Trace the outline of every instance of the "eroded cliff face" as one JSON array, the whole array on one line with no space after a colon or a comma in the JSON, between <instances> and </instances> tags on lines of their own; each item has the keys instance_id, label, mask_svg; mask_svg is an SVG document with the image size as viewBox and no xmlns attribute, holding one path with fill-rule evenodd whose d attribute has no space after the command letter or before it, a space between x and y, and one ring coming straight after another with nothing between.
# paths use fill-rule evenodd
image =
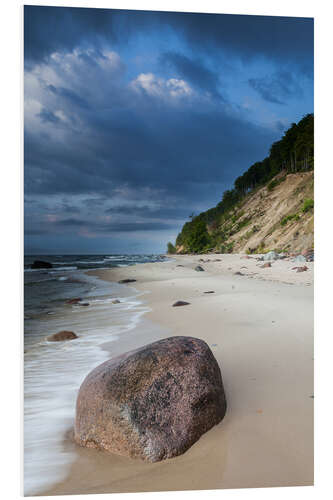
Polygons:
<instances>
[{"instance_id":1,"label":"eroded cliff face","mask_svg":"<svg viewBox=\"0 0 333 500\"><path fill-rule=\"evenodd\" d=\"M287 173L282 172L266 185L251 193L232 211L227 219L221 223L219 230L228 234L227 245L231 246L233 253L245 252L249 253L256 252L263 252L269 250L300 252L314 245L314 213L313 208L314 172Z\"/></svg>"},{"instance_id":2,"label":"eroded cliff face","mask_svg":"<svg viewBox=\"0 0 333 500\"><path fill-rule=\"evenodd\" d=\"M248 194L228 212L217 215L212 223L206 225L211 242L211 247L200 253L216 252L227 253L262 253L272 250L283 252L301 252L314 246L314 170L306 172L290 173L282 171L265 185L258 188ZM185 242L177 246L177 253L186 253L190 251Z\"/></svg>"}]
</instances>

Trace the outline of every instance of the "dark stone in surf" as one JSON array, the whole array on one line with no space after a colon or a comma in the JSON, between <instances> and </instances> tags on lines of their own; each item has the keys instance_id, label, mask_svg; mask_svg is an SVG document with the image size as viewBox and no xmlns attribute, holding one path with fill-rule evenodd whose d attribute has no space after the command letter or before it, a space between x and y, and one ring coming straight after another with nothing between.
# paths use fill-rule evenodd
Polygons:
<instances>
[{"instance_id":1,"label":"dark stone in surf","mask_svg":"<svg viewBox=\"0 0 333 500\"><path fill-rule=\"evenodd\" d=\"M67 299L66 304L76 304L82 301L82 298L73 298L68 300Z\"/></svg>"},{"instance_id":2,"label":"dark stone in surf","mask_svg":"<svg viewBox=\"0 0 333 500\"><path fill-rule=\"evenodd\" d=\"M61 341L77 339L78 337L74 332L70 331L61 331L48 337L47 338L48 341Z\"/></svg>"},{"instance_id":3,"label":"dark stone in surf","mask_svg":"<svg viewBox=\"0 0 333 500\"><path fill-rule=\"evenodd\" d=\"M46 269L53 268L53 265L47 261L35 260L31 265L31 269Z\"/></svg>"},{"instance_id":4,"label":"dark stone in surf","mask_svg":"<svg viewBox=\"0 0 333 500\"><path fill-rule=\"evenodd\" d=\"M81 446L101 449L114 453L151 462L155 462L181 455L193 445L202 435L222 420L226 411L226 401L220 369L208 345L202 340L191 337L171 337L150 344L107 361L91 371L81 385L77 400L74 439Z\"/></svg>"}]
</instances>

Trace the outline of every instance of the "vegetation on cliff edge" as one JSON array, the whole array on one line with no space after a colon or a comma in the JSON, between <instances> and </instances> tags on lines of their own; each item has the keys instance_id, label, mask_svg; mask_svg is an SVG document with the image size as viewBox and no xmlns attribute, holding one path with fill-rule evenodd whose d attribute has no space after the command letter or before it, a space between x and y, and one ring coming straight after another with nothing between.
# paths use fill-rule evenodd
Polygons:
<instances>
[{"instance_id":1,"label":"vegetation on cliff edge","mask_svg":"<svg viewBox=\"0 0 333 500\"><path fill-rule=\"evenodd\" d=\"M296 124L294 122L280 140L272 144L269 156L263 160L255 163L243 174L235 180L233 189L225 191L220 202L214 207L194 217L184 225L176 240L176 248L184 253L203 253L213 249L225 252L232 252L234 245L226 240L234 233L247 225L250 221L241 217L241 211L235 211L244 198L260 186L267 185L268 191L272 191L282 182L286 179L286 175L290 173L305 172L314 169L314 114L308 114ZM313 209L313 200L308 199L304 206L304 212ZM239 218L242 222L236 223Z\"/></svg>"}]
</instances>

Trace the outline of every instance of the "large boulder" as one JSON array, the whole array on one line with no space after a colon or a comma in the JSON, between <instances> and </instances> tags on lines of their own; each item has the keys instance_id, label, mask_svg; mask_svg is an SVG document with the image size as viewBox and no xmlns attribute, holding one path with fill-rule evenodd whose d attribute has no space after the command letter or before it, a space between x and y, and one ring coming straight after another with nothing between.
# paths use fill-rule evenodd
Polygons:
<instances>
[{"instance_id":1,"label":"large boulder","mask_svg":"<svg viewBox=\"0 0 333 500\"><path fill-rule=\"evenodd\" d=\"M190 448L202 435L223 419L226 411L226 401L219 366L207 344L202 340L191 337L172 337L158 341L104 362L90 373L83 382L80 388L76 404L75 441L82 446L103 449L113 453L154 462L180 455Z\"/></svg>"}]
</instances>

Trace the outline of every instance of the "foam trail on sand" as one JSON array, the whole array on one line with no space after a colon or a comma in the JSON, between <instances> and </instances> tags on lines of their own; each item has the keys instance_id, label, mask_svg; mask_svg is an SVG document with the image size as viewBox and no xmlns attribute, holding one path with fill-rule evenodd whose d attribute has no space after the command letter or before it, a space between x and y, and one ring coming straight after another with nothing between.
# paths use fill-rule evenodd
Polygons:
<instances>
[{"instance_id":1,"label":"foam trail on sand","mask_svg":"<svg viewBox=\"0 0 333 500\"><path fill-rule=\"evenodd\" d=\"M75 458L75 453L64 448L63 442L66 432L73 427L77 392L85 376L95 367L111 356L99 346L106 341L114 341L124 333L134 328L147 309L143 307L138 294L131 290L132 296L122 297L121 290L128 294L128 288L110 284L106 287L101 280L85 277L94 284L88 298L91 307L85 308L65 305L61 308L56 309L52 316L39 317L34 323L34 335L29 337L25 344L25 352L24 373L25 377L24 428L24 495L34 495L65 477L68 467ZM80 336L76 340L64 342L47 342L46 335L69 328ZM120 303L115 304L111 303L116 297L120 298Z\"/></svg>"}]
</instances>

